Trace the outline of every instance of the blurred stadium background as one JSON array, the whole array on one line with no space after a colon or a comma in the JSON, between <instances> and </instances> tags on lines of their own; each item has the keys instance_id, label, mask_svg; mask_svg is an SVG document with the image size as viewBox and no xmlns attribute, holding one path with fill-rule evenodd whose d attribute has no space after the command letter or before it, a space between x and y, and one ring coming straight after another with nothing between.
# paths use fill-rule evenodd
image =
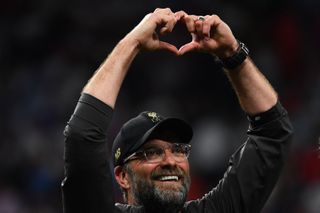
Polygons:
<instances>
[{"instance_id":1,"label":"blurred stadium background","mask_svg":"<svg viewBox=\"0 0 320 213\"><path fill-rule=\"evenodd\" d=\"M2 0L0 8L0 59L1 77L0 92L1 96L0 189L0 213L49 213L62 212L60 185L63 175L63 129L73 110L82 88L93 73L120 39L128 32L148 13L159 7L170 7L173 11L184 10L191 14L217 14L229 24L237 38L247 44L251 51L251 56L279 93L282 102L289 112L295 129L294 143L287 165L279 182L262 213L320 213L320 164L318 148L320 133L320 54L320 1L312 0L295 0L291 1L279 0L244 1L222 0L177 1L157 0L149 1L137 0L133 1L117 0L28 0ZM226 168L229 156L245 139L245 133L248 125L244 114L240 109L235 96L223 72L217 69L210 56L199 53L191 53L179 58L163 52L147 53L142 51L136 58L126 79L118 100L109 137L111 142L123 123L143 110L154 110L168 116L182 117L191 123L195 131L191 161L193 173L193 183L189 199L200 197L218 182ZM171 35L163 38L179 46L190 39L184 26L179 24ZM117 191L119 201L121 196Z\"/></svg>"}]
</instances>

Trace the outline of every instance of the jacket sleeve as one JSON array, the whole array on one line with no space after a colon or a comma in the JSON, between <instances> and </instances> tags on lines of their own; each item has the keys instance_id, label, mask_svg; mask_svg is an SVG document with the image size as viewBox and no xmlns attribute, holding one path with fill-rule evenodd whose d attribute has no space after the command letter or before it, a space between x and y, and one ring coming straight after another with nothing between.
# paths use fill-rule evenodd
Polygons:
<instances>
[{"instance_id":1,"label":"jacket sleeve","mask_svg":"<svg viewBox=\"0 0 320 213\"><path fill-rule=\"evenodd\" d=\"M260 212L272 191L277 181L286 158L292 136L293 130L286 111L278 102L277 104L268 111L252 117L248 116L250 124L248 132L248 139L232 156L229 161L229 166L222 179L216 187L201 199L191 202L186 205L188 212L196 211L201 212L256 213Z\"/></svg>"},{"instance_id":2,"label":"jacket sleeve","mask_svg":"<svg viewBox=\"0 0 320 213\"><path fill-rule=\"evenodd\" d=\"M113 185L109 162L108 144L106 138L106 132L110 124L113 110L108 106L99 100L88 94L82 94L79 100L75 110L64 131L65 141L65 151L64 155L65 167L65 177L61 184L63 196L63 209L64 213L75 213L88 212L100 213L113 212L114 205L113 190Z\"/></svg>"}]
</instances>

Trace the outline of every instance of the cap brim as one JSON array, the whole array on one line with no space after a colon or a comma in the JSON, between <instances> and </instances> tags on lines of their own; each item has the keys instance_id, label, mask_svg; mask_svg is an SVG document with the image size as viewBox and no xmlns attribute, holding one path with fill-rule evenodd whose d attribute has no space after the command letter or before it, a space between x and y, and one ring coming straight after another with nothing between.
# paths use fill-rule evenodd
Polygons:
<instances>
[{"instance_id":1,"label":"cap brim","mask_svg":"<svg viewBox=\"0 0 320 213\"><path fill-rule=\"evenodd\" d=\"M141 138L134 146L131 150L133 152L140 148L143 144L152 139L158 139L174 143L189 143L191 140L193 135L193 131L191 126L189 124L182 120L177 118L168 118L161 121L153 127L146 132Z\"/></svg>"}]
</instances>

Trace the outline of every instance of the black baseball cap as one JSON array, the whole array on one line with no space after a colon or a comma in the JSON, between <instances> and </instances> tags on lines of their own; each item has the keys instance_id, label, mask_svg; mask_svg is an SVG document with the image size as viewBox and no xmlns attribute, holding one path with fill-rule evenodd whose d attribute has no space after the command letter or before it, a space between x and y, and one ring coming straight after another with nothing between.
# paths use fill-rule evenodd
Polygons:
<instances>
[{"instance_id":1,"label":"black baseball cap","mask_svg":"<svg viewBox=\"0 0 320 213\"><path fill-rule=\"evenodd\" d=\"M164 118L159 114L155 112L148 111L144 111L137 116L131 119L123 125L115 139L112 148L112 152L114 167L118 166L123 164L124 159L136 151L145 143L149 140L154 139L159 139L164 140L168 142L181 143L189 143L191 140L193 135L193 131L190 125L183 120L176 118Z\"/></svg>"}]
</instances>

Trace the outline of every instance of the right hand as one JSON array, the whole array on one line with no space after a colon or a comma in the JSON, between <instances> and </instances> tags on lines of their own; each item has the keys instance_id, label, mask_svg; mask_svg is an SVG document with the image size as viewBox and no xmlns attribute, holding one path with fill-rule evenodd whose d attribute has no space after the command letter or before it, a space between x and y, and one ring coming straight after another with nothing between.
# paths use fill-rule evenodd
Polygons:
<instances>
[{"instance_id":1,"label":"right hand","mask_svg":"<svg viewBox=\"0 0 320 213\"><path fill-rule=\"evenodd\" d=\"M165 34L171 32L177 22L182 17L179 15L175 15L169 8L163 9L158 8L154 12L147 15L144 18L126 37L133 40L138 43L138 49L154 50L165 49L170 51L178 55L178 49L173 45L169 43L160 40L158 35L156 31L157 27L160 27L160 33Z\"/></svg>"}]
</instances>

